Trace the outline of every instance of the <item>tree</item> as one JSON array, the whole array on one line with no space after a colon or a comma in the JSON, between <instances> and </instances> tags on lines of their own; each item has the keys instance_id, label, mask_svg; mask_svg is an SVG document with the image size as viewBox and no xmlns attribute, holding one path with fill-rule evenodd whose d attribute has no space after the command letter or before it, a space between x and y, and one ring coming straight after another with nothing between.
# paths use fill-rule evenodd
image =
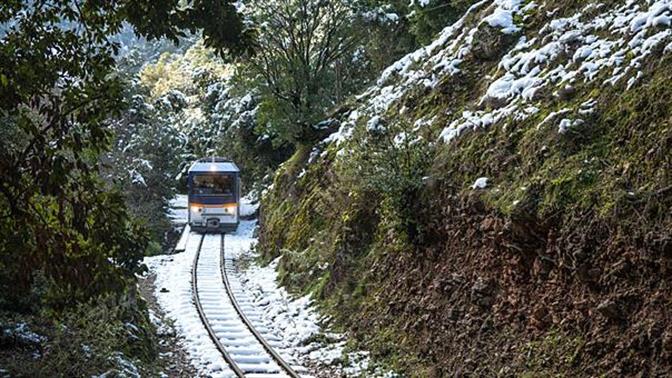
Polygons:
<instances>
[{"instance_id":1,"label":"tree","mask_svg":"<svg viewBox=\"0 0 672 378\"><path fill-rule=\"evenodd\" d=\"M139 262L147 243L145 233L129 217L120 194L106 189L99 176L99 155L109 147L110 133L108 126L111 118L119 116L125 106L123 99L124 82L114 71L115 57L120 45L111 38L126 22L138 33L147 38L167 38L176 42L184 30L203 31L205 43L224 56L239 54L249 49L252 33L244 27L232 2L227 0L194 0L185 8L179 0L160 2L148 0L103 1L72 0L56 1L32 1L10 0L0 3L0 180L0 264L0 307L15 307L31 292L36 274L43 274L47 282L47 297L56 307L104 293L123 291L140 267Z\"/></svg>"},{"instance_id":2,"label":"tree","mask_svg":"<svg viewBox=\"0 0 672 378\"><path fill-rule=\"evenodd\" d=\"M311 140L312 125L323 117L327 108L331 107L345 96L338 90L344 78L339 76L339 60L350 56L361 38L350 28L356 13L348 0L283 0L259 1L251 6L250 16L258 28L257 48L249 63L252 72L262 78L262 94L265 102L262 106L268 116L263 120L270 123L284 139L293 143L300 143Z\"/></svg>"},{"instance_id":3,"label":"tree","mask_svg":"<svg viewBox=\"0 0 672 378\"><path fill-rule=\"evenodd\" d=\"M412 1L410 8L410 20L411 26L410 30L417 40L419 44L425 45L430 43L442 29L456 21L476 0L426 0L424 1Z\"/></svg>"}]
</instances>

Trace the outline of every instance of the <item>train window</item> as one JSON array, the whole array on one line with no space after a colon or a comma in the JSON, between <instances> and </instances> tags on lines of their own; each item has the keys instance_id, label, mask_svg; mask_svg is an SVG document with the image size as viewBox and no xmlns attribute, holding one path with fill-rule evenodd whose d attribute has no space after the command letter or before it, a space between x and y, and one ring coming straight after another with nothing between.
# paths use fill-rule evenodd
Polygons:
<instances>
[{"instance_id":1,"label":"train window","mask_svg":"<svg viewBox=\"0 0 672 378\"><path fill-rule=\"evenodd\" d=\"M228 175L193 175L192 191L194 194L207 195L233 195L234 191L234 180L232 176Z\"/></svg>"}]
</instances>

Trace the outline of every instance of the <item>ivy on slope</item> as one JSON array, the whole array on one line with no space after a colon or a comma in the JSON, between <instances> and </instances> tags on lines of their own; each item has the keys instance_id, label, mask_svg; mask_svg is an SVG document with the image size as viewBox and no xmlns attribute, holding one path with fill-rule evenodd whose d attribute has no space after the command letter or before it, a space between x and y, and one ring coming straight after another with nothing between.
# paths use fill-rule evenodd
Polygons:
<instances>
[{"instance_id":1,"label":"ivy on slope","mask_svg":"<svg viewBox=\"0 0 672 378\"><path fill-rule=\"evenodd\" d=\"M296 290L313 293L325 310L383 362L414 376L443 376L457 372L478 375L669 375L672 340L669 307L672 187L670 90L666 80L672 66L672 5L669 1L539 2L494 0L475 3L459 21L443 30L431 44L410 54L385 70L375 85L348 102L334 120L335 133L318 144L300 149L281 167L263 200L259 249L268 260L282 255L280 266L283 282Z\"/></svg>"}]
</instances>

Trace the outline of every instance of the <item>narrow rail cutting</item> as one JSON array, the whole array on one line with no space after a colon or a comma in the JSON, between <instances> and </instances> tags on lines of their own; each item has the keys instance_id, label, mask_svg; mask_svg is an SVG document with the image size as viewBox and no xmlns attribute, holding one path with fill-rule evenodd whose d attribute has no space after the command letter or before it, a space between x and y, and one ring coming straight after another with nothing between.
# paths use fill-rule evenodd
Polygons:
<instances>
[{"instance_id":1,"label":"narrow rail cutting","mask_svg":"<svg viewBox=\"0 0 672 378\"><path fill-rule=\"evenodd\" d=\"M207 234L202 236L196 252L192 269L192 296L200 318L210 337L234 374L239 377L290 377L294 378L299 376L289 364L285 362L257 330L243 312L234 294L226 272L224 245L224 235L214 234Z\"/></svg>"}]
</instances>

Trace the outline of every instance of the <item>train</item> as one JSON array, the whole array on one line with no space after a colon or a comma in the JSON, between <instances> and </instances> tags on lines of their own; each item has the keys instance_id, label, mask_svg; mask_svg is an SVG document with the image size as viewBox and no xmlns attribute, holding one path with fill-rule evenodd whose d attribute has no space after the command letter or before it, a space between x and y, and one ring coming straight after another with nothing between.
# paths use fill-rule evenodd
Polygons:
<instances>
[{"instance_id":1,"label":"train","mask_svg":"<svg viewBox=\"0 0 672 378\"><path fill-rule=\"evenodd\" d=\"M237 165L229 159L218 157L200 158L189 167L187 180L188 192L188 223L192 231L206 233L219 233L234 232L239 225L240 209L240 171Z\"/></svg>"}]
</instances>

